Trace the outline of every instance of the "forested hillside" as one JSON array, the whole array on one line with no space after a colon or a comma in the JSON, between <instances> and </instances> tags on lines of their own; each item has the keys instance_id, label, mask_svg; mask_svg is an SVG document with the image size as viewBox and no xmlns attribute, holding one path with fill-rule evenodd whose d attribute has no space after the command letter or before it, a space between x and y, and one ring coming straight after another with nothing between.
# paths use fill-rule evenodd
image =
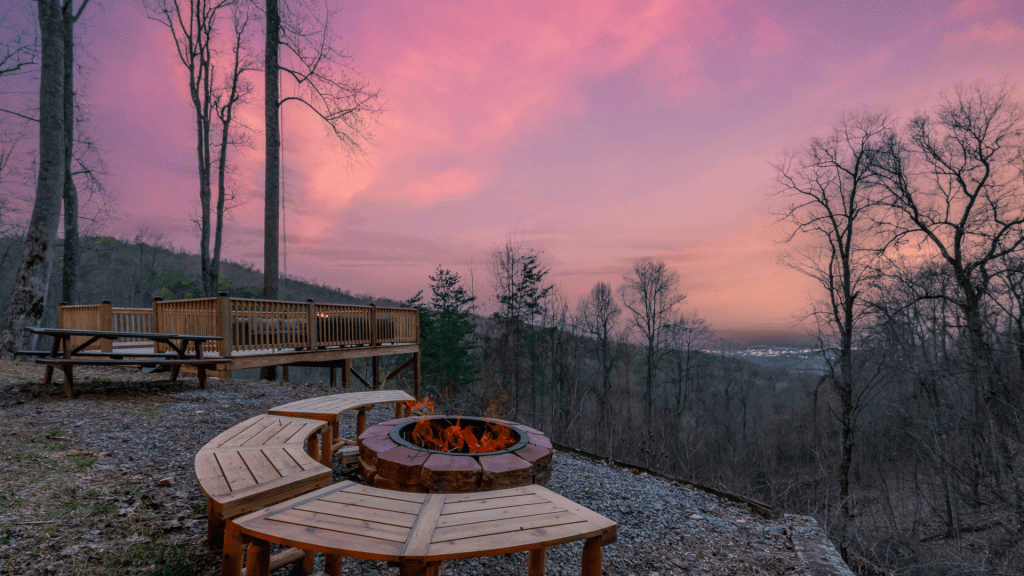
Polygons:
<instances>
[{"instance_id":1,"label":"forested hillside","mask_svg":"<svg viewBox=\"0 0 1024 576\"><path fill-rule=\"evenodd\" d=\"M86 304L110 300L115 306L136 307L149 307L154 296L172 299L203 297L198 255L164 244L157 238L140 235L132 239L121 239L105 236L85 236L80 239L79 303ZM304 300L308 298L323 302L365 304L374 299L369 295L357 295L332 287L287 277L281 279L280 292L284 300ZM222 265L219 289L237 297L261 297L262 272L247 264L225 261ZM22 237L15 235L0 236L0 292L10 294L23 246ZM55 325L56 311L60 296L62 252L59 244L50 276L46 310L42 325ZM0 301L0 316L6 315L7 299ZM379 299L377 303L384 306L398 305L394 301Z\"/></svg>"}]
</instances>

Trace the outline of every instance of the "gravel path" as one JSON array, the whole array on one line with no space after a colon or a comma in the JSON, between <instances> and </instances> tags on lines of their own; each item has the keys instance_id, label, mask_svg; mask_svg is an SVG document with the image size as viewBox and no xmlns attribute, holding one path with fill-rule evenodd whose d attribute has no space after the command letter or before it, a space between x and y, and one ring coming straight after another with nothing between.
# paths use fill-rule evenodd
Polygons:
<instances>
[{"instance_id":1,"label":"gravel path","mask_svg":"<svg viewBox=\"0 0 1024 576\"><path fill-rule=\"evenodd\" d=\"M132 560L125 547L131 543L170 543L187 553L195 574L217 574L218 556L205 548L204 498L195 483L192 460L195 452L215 435L239 421L286 402L331 393L327 388L265 382L212 380L210 390L198 390L193 377L171 384L165 374L142 375L135 371L105 368L75 370L82 396L71 402L40 386L41 367L0 361L0 423L0 464L7 470L0 480L0 574L152 574L154 566ZM692 487L565 452L555 452L549 488L618 522L618 542L603 549L606 575L849 575L818 527L808 517L790 516L765 521L745 508ZM80 469L60 469L69 480L64 497L15 473L26 460L21 454L30 449L46 458L28 459L40 467L59 457L72 459L91 454ZM527 574L527 553L444 563L441 575ZM548 549L547 575L579 574L582 542ZM345 559L345 575L399 574L384 563ZM58 534L50 526L53 516L44 505L31 506L33 499L51 500L69 511ZM393 418L393 408L381 405L367 415L371 424ZM342 433L354 436L355 414L342 420ZM335 468L335 480L358 477ZM109 557L128 558L111 568Z\"/></svg>"}]
</instances>

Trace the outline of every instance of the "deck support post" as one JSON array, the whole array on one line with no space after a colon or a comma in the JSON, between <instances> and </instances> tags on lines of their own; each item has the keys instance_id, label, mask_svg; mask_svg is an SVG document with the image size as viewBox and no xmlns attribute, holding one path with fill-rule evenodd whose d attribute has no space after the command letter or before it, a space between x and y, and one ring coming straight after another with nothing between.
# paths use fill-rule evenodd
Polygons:
<instances>
[{"instance_id":1,"label":"deck support post","mask_svg":"<svg viewBox=\"0 0 1024 576\"><path fill-rule=\"evenodd\" d=\"M218 294L215 307L215 325L216 335L223 339L217 342L219 355L222 358L230 358L232 354L233 344L233 329L231 314L231 299L226 292L221 291Z\"/></svg>"},{"instance_id":2,"label":"deck support post","mask_svg":"<svg viewBox=\"0 0 1024 576\"><path fill-rule=\"evenodd\" d=\"M374 356L371 358L372 370L372 389L377 390L381 389L383 384L380 379L380 373L379 356Z\"/></svg>"},{"instance_id":3,"label":"deck support post","mask_svg":"<svg viewBox=\"0 0 1024 576\"><path fill-rule=\"evenodd\" d=\"M414 359L414 365L413 363L414 372L413 376L414 382L414 396L417 402L420 402L421 382L421 353L416 351L413 355Z\"/></svg>"},{"instance_id":4,"label":"deck support post","mask_svg":"<svg viewBox=\"0 0 1024 576\"><path fill-rule=\"evenodd\" d=\"M100 305L98 311L98 330L112 331L113 327L113 317L111 300L104 300ZM112 352L112 346L113 340L108 338L104 338L100 340L100 347L103 352Z\"/></svg>"},{"instance_id":5,"label":"deck support post","mask_svg":"<svg viewBox=\"0 0 1024 576\"><path fill-rule=\"evenodd\" d=\"M337 387L337 372L335 366L328 366L329 374L329 387L333 389Z\"/></svg>"},{"instance_id":6,"label":"deck support post","mask_svg":"<svg viewBox=\"0 0 1024 576\"><path fill-rule=\"evenodd\" d=\"M159 296L155 296L152 301L153 314L152 325L152 331L155 333L161 333L162 327L160 308L159 304L162 302L163 298ZM153 344L153 352L155 353L164 351L160 349L161 344L154 341Z\"/></svg>"},{"instance_id":7,"label":"deck support post","mask_svg":"<svg viewBox=\"0 0 1024 576\"><path fill-rule=\"evenodd\" d=\"M343 360L342 377L342 387L345 392L349 392L351 389L351 373L353 368L353 364L352 359L348 358Z\"/></svg>"},{"instance_id":8,"label":"deck support post","mask_svg":"<svg viewBox=\"0 0 1024 576\"><path fill-rule=\"evenodd\" d=\"M312 351L317 349L318 345L318 326L315 301L310 298L306 300L307 304L307 338L308 350Z\"/></svg>"},{"instance_id":9,"label":"deck support post","mask_svg":"<svg viewBox=\"0 0 1024 576\"><path fill-rule=\"evenodd\" d=\"M290 383L289 370L289 366L287 365L283 365L282 368L282 378L284 383L286 384Z\"/></svg>"}]
</instances>

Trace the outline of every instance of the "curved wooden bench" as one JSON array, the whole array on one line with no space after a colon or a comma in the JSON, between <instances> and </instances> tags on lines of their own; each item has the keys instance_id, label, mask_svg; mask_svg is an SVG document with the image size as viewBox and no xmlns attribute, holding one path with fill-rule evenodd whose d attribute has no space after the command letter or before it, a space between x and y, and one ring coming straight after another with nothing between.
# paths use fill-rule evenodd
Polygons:
<instances>
[{"instance_id":1,"label":"curved wooden bench","mask_svg":"<svg viewBox=\"0 0 1024 576\"><path fill-rule=\"evenodd\" d=\"M195 455L195 472L200 488L208 500L208 540L213 547L222 543L226 520L310 491L330 483L331 472L330 426L321 421L260 414L236 425L211 440Z\"/></svg>"},{"instance_id":2,"label":"curved wooden bench","mask_svg":"<svg viewBox=\"0 0 1024 576\"><path fill-rule=\"evenodd\" d=\"M270 541L326 555L325 575L342 576L342 556L400 563L402 576L437 576L441 561L486 556L530 550L530 576L543 576L547 547L585 539L582 563L582 576L601 576L602 546L616 540L616 523L543 487L534 485L497 491L457 494L419 494L378 489L346 481L229 521L222 555L222 576L242 575L243 546L248 542L246 576L267 576L274 565L269 555Z\"/></svg>"},{"instance_id":3,"label":"curved wooden bench","mask_svg":"<svg viewBox=\"0 0 1024 576\"><path fill-rule=\"evenodd\" d=\"M341 438L339 432L339 420L342 414L351 410L358 410L356 432L357 438L366 428L366 410L378 404L387 403L395 403L395 417L399 419L403 414L405 403L416 401L412 396L401 390L375 390L340 394L307 399L289 403L268 410L268 414L313 419L330 423L332 430L332 452L343 450L340 459L342 464L355 463L358 459L358 447L355 439Z\"/></svg>"}]
</instances>

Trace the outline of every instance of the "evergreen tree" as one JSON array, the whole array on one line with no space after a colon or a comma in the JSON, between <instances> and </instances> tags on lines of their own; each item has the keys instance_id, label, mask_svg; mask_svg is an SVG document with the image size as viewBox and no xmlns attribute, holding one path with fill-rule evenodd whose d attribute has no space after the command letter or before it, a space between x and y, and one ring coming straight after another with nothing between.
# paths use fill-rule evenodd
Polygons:
<instances>
[{"instance_id":1,"label":"evergreen tree","mask_svg":"<svg viewBox=\"0 0 1024 576\"><path fill-rule=\"evenodd\" d=\"M421 346L423 373L428 385L447 396L457 393L460 389L474 380L477 373L472 361L473 344L470 338L475 328L469 307L476 299L461 282L459 274L443 268L439 265L435 274L430 276L432 296L428 307L421 310Z\"/></svg>"}]
</instances>

